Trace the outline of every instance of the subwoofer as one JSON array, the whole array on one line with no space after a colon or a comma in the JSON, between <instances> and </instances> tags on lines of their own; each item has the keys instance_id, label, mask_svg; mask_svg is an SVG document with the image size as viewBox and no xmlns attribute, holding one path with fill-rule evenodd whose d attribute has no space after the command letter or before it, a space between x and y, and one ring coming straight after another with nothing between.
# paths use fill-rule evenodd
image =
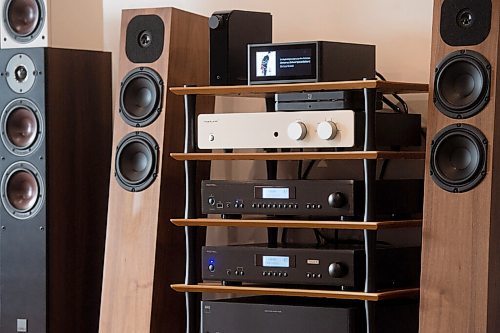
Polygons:
<instances>
[{"instance_id":1,"label":"subwoofer","mask_svg":"<svg viewBox=\"0 0 500 333\"><path fill-rule=\"evenodd\" d=\"M500 76L498 68L500 61L500 0L435 0L431 71L431 86L428 117L426 169L423 234L420 321L420 332L499 332L500 290L497 280L500 275L500 223L500 213L498 202L500 198L500 174L497 169L500 161Z\"/></svg>"},{"instance_id":2,"label":"subwoofer","mask_svg":"<svg viewBox=\"0 0 500 333\"><path fill-rule=\"evenodd\" d=\"M184 123L183 98L172 94L168 88L187 84L208 85L208 18L172 8L123 10L119 71L120 84L118 88L114 115L113 150L109 203L108 223L100 327L101 333L170 332L183 332L185 328L184 295L176 293L170 289L169 285L184 280L185 256L184 232L169 223L170 218L184 216L184 165L170 158L170 152L182 152L184 145ZM208 113L213 112L213 98L198 98L198 108ZM206 164L198 169L200 177L209 177L209 170Z\"/></svg>"},{"instance_id":3,"label":"subwoofer","mask_svg":"<svg viewBox=\"0 0 500 333\"><path fill-rule=\"evenodd\" d=\"M102 16L102 3L92 0L84 6L79 2L72 0L0 0L0 48L48 47L46 46L85 49L101 49L103 41L101 36L103 23ZM95 11L100 9L100 13Z\"/></svg>"},{"instance_id":4,"label":"subwoofer","mask_svg":"<svg viewBox=\"0 0 500 333\"><path fill-rule=\"evenodd\" d=\"M86 333L97 332L98 327L106 226L111 142L111 58L109 53L48 48L0 49L0 136L0 332L19 332L56 333L71 332Z\"/></svg>"}]
</instances>

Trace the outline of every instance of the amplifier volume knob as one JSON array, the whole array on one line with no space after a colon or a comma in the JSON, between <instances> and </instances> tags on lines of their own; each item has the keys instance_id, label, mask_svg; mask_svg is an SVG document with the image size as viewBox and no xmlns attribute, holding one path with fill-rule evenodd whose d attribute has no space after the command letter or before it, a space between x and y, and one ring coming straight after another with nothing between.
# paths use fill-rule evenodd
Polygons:
<instances>
[{"instance_id":1,"label":"amplifier volume knob","mask_svg":"<svg viewBox=\"0 0 500 333\"><path fill-rule=\"evenodd\" d=\"M339 278L343 277L347 274L347 270L345 266L343 264L339 263L331 263L329 266L328 270L329 274L332 278Z\"/></svg>"},{"instance_id":2,"label":"amplifier volume knob","mask_svg":"<svg viewBox=\"0 0 500 333\"><path fill-rule=\"evenodd\" d=\"M297 121L292 123L288 126L288 128L287 132L290 139L298 141L303 140L307 134L307 128L306 126L303 122Z\"/></svg>"},{"instance_id":3,"label":"amplifier volume knob","mask_svg":"<svg viewBox=\"0 0 500 333\"><path fill-rule=\"evenodd\" d=\"M319 137L323 140L333 140L336 136L338 131L337 127L335 123L331 121L322 121L317 127L317 132Z\"/></svg>"},{"instance_id":4,"label":"amplifier volume knob","mask_svg":"<svg viewBox=\"0 0 500 333\"><path fill-rule=\"evenodd\" d=\"M344 207L347 203L347 200L344 194L340 192L336 192L331 194L330 194L328 198L328 204L333 208L340 208Z\"/></svg>"}]
</instances>

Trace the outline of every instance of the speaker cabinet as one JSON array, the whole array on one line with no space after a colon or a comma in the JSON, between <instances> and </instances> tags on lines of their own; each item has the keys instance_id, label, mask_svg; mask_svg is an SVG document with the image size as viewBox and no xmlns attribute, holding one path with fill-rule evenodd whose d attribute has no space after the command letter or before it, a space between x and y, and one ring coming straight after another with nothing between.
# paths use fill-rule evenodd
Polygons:
<instances>
[{"instance_id":1,"label":"speaker cabinet","mask_svg":"<svg viewBox=\"0 0 500 333\"><path fill-rule=\"evenodd\" d=\"M185 328L184 295L175 293L168 285L184 281L185 263L184 231L170 224L169 218L184 216L184 165L169 157L170 152L182 152L184 145L184 105L182 97L173 95L168 89L172 86L181 86L187 84L208 85L208 18L172 8L125 10L122 14L121 41L119 71L120 84L117 91L114 119L112 170L110 188L108 223L100 327L101 333L170 332L183 332ZM213 112L213 98L198 98L197 108L205 113ZM198 170L201 177L209 177L209 170L206 166Z\"/></svg>"},{"instance_id":2,"label":"speaker cabinet","mask_svg":"<svg viewBox=\"0 0 500 333\"><path fill-rule=\"evenodd\" d=\"M73 332L86 333L97 332L98 327L106 226L111 138L111 57L109 53L46 48L0 50L0 107L1 113L0 172L1 176L0 187L0 332L17 332L58 333Z\"/></svg>"},{"instance_id":3,"label":"speaker cabinet","mask_svg":"<svg viewBox=\"0 0 500 333\"><path fill-rule=\"evenodd\" d=\"M421 293L420 332L468 332L500 332L500 322L497 317L500 310L500 241L500 205L500 175L498 168L500 161L500 75L498 70L499 60L500 0L435 0L431 70L431 88L428 117L424 214Z\"/></svg>"},{"instance_id":4,"label":"speaker cabinet","mask_svg":"<svg viewBox=\"0 0 500 333\"><path fill-rule=\"evenodd\" d=\"M0 0L0 48L55 47L98 50L103 48L102 27L103 29L102 1L91 0L84 2L76 0Z\"/></svg>"},{"instance_id":5,"label":"speaker cabinet","mask_svg":"<svg viewBox=\"0 0 500 333\"><path fill-rule=\"evenodd\" d=\"M245 85L248 83L247 76L247 48L248 44L260 44L272 42L272 15L269 13L234 10L229 11L221 11L213 13L209 20L210 34L210 84L219 86L224 85Z\"/></svg>"}]
</instances>

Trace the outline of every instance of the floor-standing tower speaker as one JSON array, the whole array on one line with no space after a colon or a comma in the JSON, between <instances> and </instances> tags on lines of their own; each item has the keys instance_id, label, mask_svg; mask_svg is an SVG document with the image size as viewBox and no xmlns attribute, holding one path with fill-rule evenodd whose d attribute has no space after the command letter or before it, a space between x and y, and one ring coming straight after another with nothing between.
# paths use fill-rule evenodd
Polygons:
<instances>
[{"instance_id":1,"label":"floor-standing tower speaker","mask_svg":"<svg viewBox=\"0 0 500 333\"><path fill-rule=\"evenodd\" d=\"M420 332L489 333L500 332L500 279L500 95L499 52L500 0L435 0L431 71L431 90L428 117L428 124L423 239Z\"/></svg>"},{"instance_id":2,"label":"floor-standing tower speaker","mask_svg":"<svg viewBox=\"0 0 500 333\"><path fill-rule=\"evenodd\" d=\"M172 8L125 10L122 14L122 22L119 72L120 84L118 88L114 116L112 175L110 186L109 209L100 328L100 333L173 332L183 332L185 328L185 318L184 296L169 289L169 284L184 280L185 255L184 232L170 224L169 218L184 216L184 165L169 157L170 152L182 152L184 148L184 111L183 98L172 94L168 88L185 84L208 85L208 18ZM198 108L206 112L213 112L213 98L198 102ZM208 169L202 170L208 178Z\"/></svg>"},{"instance_id":3,"label":"floor-standing tower speaker","mask_svg":"<svg viewBox=\"0 0 500 333\"><path fill-rule=\"evenodd\" d=\"M111 57L109 53L46 48L0 50L0 176L0 332L63 333L69 332L90 333L98 331L100 296L104 255L111 142Z\"/></svg>"},{"instance_id":4,"label":"floor-standing tower speaker","mask_svg":"<svg viewBox=\"0 0 500 333\"><path fill-rule=\"evenodd\" d=\"M102 8L102 1L96 0L89 0L84 2L77 0L0 0L0 48L51 47L98 50L102 48L103 41L102 36L103 23Z\"/></svg>"}]
</instances>

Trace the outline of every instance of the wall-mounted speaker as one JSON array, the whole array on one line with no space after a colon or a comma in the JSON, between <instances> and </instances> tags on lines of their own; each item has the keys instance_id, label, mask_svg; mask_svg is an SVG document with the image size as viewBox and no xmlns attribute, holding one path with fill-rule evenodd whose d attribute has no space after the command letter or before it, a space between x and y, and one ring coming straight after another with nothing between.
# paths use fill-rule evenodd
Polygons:
<instances>
[{"instance_id":1,"label":"wall-mounted speaker","mask_svg":"<svg viewBox=\"0 0 500 333\"><path fill-rule=\"evenodd\" d=\"M500 76L498 68L500 61L500 0L435 0L431 69L431 86L428 117L425 191L422 257L420 332L478 332L487 333L499 332L500 290L497 279L500 275L500 213L498 202L500 198L500 175L498 168L500 161Z\"/></svg>"},{"instance_id":2,"label":"wall-mounted speaker","mask_svg":"<svg viewBox=\"0 0 500 333\"><path fill-rule=\"evenodd\" d=\"M58 47L82 49L102 49L102 29L103 25L102 12L102 3L94 1L83 3L73 0L0 0L0 48L53 47Z\"/></svg>"},{"instance_id":3,"label":"wall-mounted speaker","mask_svg":"<svg viewBox=\"0 0 500 333\"><path fill-rule=\"evenodd\" d=\"M110 186L108 223L100 324L100 333L169 332L183 332L185 328L184 295L176 293L169 288L170 284L184 281L185 263L184 231L168 223L170 218L184 216L184 165L169 157L170 152L182 152L184 148L184 107L183 98L172 94L168 88L187 84L208 85L208 18L173 8L123 10L122 18L119 72L120 83L117 89L114 119L112 167ZM213 112L214 98L197 98L198 109L206 113ZM209 178L208 165L198 169L200 176Z\"/></svg>"},{"instance_id":4,"label":"wall-mounted speaker","mask_svg":"<svg viewBox=\"0 0 500 333\"><path fill-rule=\"evenodd\" d=\"M0 324L0 332L21 332L54 333L73 332L86 333L97 332L98 327L106 226L111 142L111 58L109 53L46 48L0 50L0 135Z\"/></svg>"}]
</instances>

